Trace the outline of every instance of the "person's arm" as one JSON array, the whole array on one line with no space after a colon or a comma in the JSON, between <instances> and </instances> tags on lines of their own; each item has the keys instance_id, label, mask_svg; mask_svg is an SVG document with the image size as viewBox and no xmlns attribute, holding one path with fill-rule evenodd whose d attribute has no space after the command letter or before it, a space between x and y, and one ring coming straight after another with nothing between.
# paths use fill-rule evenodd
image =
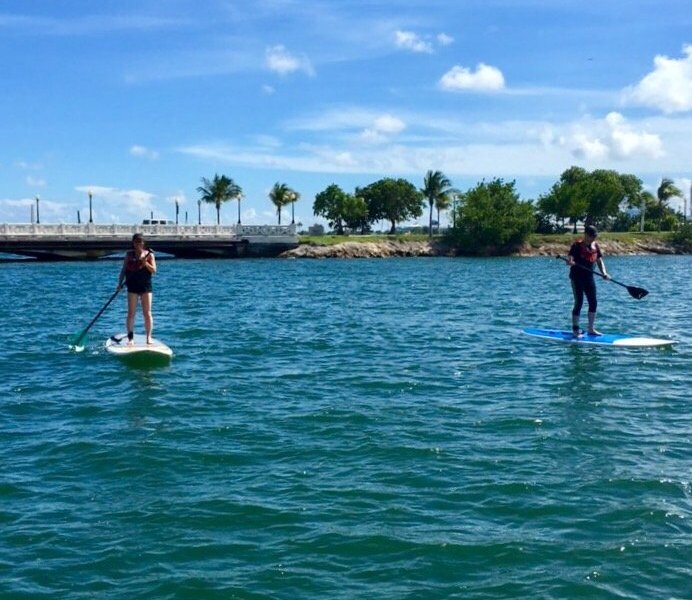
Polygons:
<instances>
[{"instance_id":1,"label":"person's arm","mask_svg":"<svg viewBox=\"0 0 692 600\"><path fill-rule=\"evenodd\" d=\"M127 255L123 261L121 269L119 274L118 281L118 289L122 286L125 280L125 273L126 269L125 267L127 259Z\"/></svg>"},{"instance_id":2,"label":"person's arm","mask_svg":"<svg viewBox=\"0 0 692 600\"><path fill-rule=\"evenodd\" d=\"M568 253L567 258L567 266L570 267L574 266L576 264L575 262L574 255L576 250L575 249L576 245L572 244Z\"/></svg>"},{"instance_id":3,"label":"person's arm","mask_svg":"<svg viewBox=\"0 0 692 600\"><path fill-rule=\"evenodd\" d=\"M610 279L610 275L607 273L604 262L602 257L597 258L597 265L599 269L602 274L606 279Z\"/></svg>"},{"instance_id":4,"label":"person's arm","mask_svg":"<svg viewBox=\"0 0 692 600\"><path fill-rule=\"evenodd\" d=\"M149 250L147 254L142 260L143 260L142 266L152 274L155 274L157 270L155 258L153 251Z\"/></svg>"}]
</instances>

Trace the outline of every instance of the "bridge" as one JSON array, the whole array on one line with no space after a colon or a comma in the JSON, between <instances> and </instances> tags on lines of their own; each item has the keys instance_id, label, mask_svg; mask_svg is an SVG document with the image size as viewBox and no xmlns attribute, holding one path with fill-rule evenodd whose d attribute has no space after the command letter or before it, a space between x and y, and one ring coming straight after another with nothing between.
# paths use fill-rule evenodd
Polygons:
<instances>
[{"instance_id":1,"label":"bridge","mask_svg":"<svg viewBox=\"0 0 692 600\"><path fill-rule=\"evenodd\" d=\"M75 260L96 259L126 251L131 248L131 239L134 233L141 233L152 250L183 258L273 257L299 245L295 225L276 226L264 225L167 225L75 224L33 224L0 224L0 253L31 257L41 260Z\"/></svg>"}]
</instances>

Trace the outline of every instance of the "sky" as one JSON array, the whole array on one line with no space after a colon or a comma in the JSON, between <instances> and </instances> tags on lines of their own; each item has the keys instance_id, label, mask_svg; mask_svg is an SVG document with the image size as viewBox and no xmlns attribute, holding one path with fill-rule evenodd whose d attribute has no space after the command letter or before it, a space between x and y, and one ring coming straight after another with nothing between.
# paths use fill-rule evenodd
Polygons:
<instances>
[{"instance_id":1,"label":"sky","mask_svg":"<svg viewBox=\"0 0 692 600\"><path fill-rule=\"evenodd\" d=\"M277 214L267 195L275 182L285 183L301 195L294 208L296 223L325 223L311 212L315 195L334 182L348 193L384 177L403 177L420 188L427 170L440 170L462 191L495 177L514 182L523 200L538 199L572 165L634 174L653 192L663 177L672 178L689 201L692 172L692 11L687 0L141 0L132 3L119 0L2 0L0 8L0 223L29 222L36 196L40 198L40 223L71 223L88 220L90 191L94 222L133 224L150 217L174 220L177 201L180 222L197 223L200 179L225 174L242 187L241 219L244 224L276 224ZM222 207L221 222L236 223L239 209L235 201ZM215 208L205 204L201 209L202 223L215 222ZM282 223L291 221L290 211L283 210ZM682 197L671 204L682 210Z\"/></svg>"}]
</instances>

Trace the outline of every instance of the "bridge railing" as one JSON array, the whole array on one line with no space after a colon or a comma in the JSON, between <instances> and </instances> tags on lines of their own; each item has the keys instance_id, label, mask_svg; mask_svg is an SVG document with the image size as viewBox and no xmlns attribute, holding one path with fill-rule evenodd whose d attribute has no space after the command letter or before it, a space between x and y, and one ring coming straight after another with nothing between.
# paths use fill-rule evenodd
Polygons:
<instances>
[{"instance_id":1,"label":"bridge railing","mask_svg":"<svg viewBox=\"0 0 692 600\"><path fill-rule=\"evenodd\" d=\"M282 236L293 236L297 233L295 225L274 226L270 225L136 225L110 224L6 224L0 224L0 236L7 237L29 237L33 238L50 237L130 237L135 233L141 233L146 237L157 237L161 236L185 238L203 237Z\"/></svg>"}]
</instances>

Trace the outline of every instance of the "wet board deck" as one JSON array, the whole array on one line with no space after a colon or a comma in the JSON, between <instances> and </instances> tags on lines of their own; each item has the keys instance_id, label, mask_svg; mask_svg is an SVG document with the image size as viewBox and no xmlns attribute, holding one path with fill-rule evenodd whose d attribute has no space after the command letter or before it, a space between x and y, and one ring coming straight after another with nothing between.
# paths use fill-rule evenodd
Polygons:
<instances>
[{"instance_id":1,"label":"wet board deck","mask_svg":"<svg viewBox=\"0 0 692 600\"><path fill-rule=\"evenodd\" d=\"M662 347L673 345L675 341L666 339L647 337L635 336L624 334L610 334L606 333L596 336L586 334L581 337L575 337L571 331L564 331L552 329L526 328L521 331L529 336L549 341L562 342L574 344L604 346L612 346L632 348Z\"/></svg>"},{"instance_id":2,"label":"wet board deck","mask_svg":"<svg viewBox=\"0 0 692 600\"><path fill-rule=\"evenodd\" d=\"M152 338L152 343L147 345L145 335L135 334L132 344L128 344L127 335L123 332L110 337L106 342L105 347L110 354L126 360L132 360L145 361L149 360L162 361L169 361L173 355L172 349L162 342Z\"/></svg>"}]
</instances>

